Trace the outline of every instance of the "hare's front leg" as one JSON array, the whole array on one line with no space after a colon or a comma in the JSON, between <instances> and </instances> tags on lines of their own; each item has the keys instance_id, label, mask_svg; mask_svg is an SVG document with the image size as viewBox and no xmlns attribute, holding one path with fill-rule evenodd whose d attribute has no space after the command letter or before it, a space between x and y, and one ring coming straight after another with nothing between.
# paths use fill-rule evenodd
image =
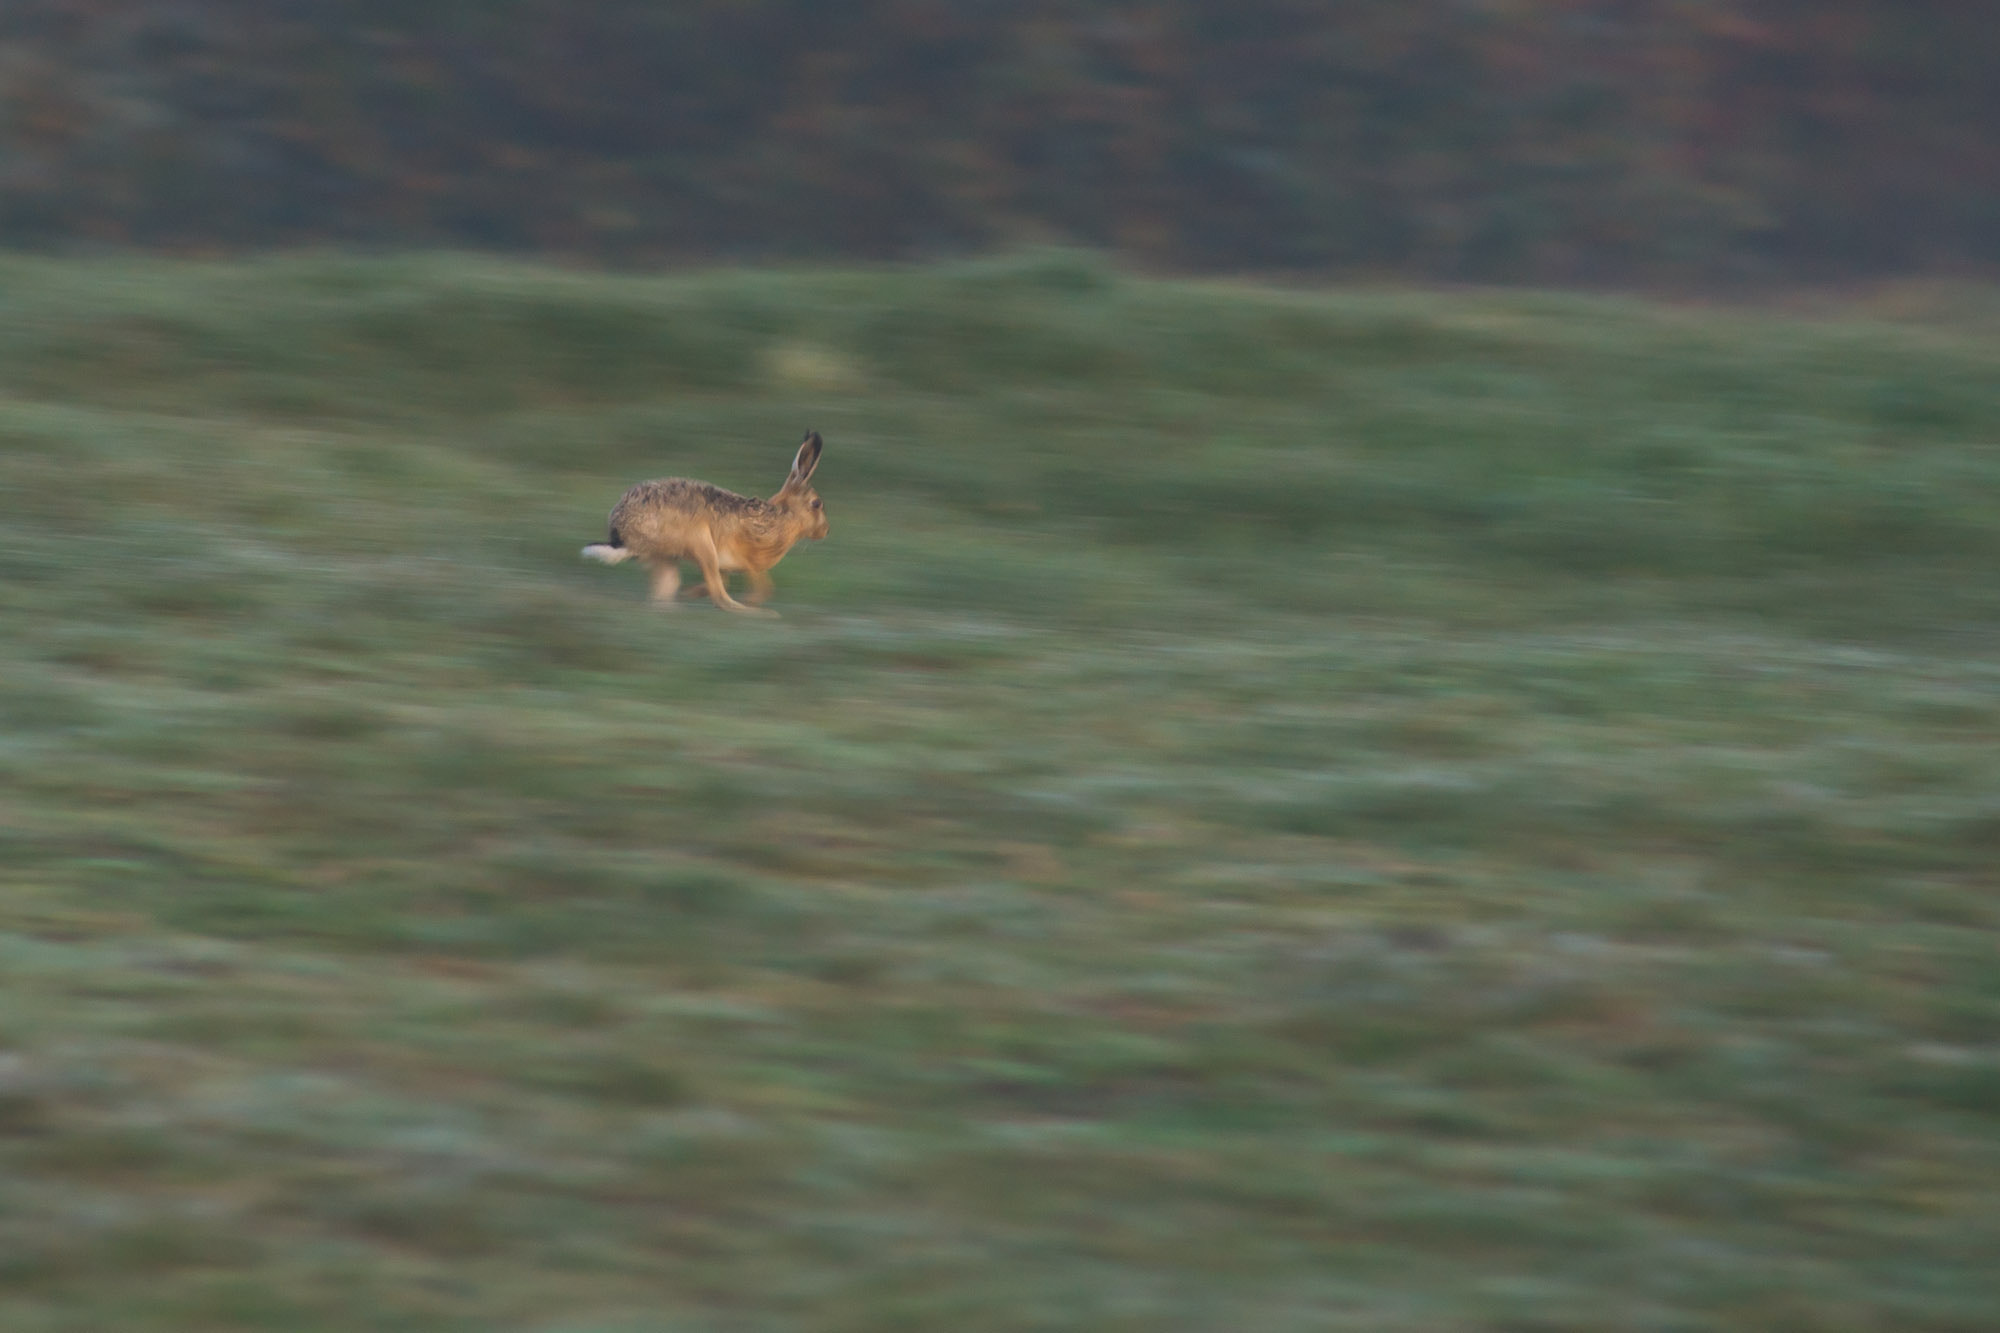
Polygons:
<instances>
[{"instance_id":1,"label":"hare's front leg","mask_svg":"<svg viewBox=\"0 0 2000 1333\"><path fill-rule=\"evenodd\" d=\"M720 568L718 555L712 542L703 542L694 549L693 555L700 568L711 600L719 607L741 613L770 617L776 615L774 611L746 605L730 595Z\"/></svg>"},{"instance_id":2,"label":"hare's front leg","mask_svg":"<svg viewBox=\"0 0 2000 1333\"><path fill-rule=\"evenodd\" d=\"M768 572L760 570L750 570L746 572L750 587L744 596L744 600L753 605L760 605L769 599L774 590L774 584Z\"/></svg>"},{"instance_id":3,"label":"hare's front leg","mask_svg":"<svg viewBox=\"0 0 2000 1333\"><path fill-rule=\"evenodd\" d=\"M658 609L673 609L680 582L680 573L677 561L669 560L650 562L651 585L651 600Z\"/></svg>"}]
</instances>

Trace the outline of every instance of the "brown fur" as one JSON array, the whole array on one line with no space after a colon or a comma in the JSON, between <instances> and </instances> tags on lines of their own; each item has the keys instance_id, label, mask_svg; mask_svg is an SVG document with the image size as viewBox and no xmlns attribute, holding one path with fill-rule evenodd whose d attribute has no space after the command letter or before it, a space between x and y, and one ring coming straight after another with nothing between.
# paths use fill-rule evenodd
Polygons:
<instances>
[{"instance_id":1,"label":"brown fur","mask_svg":"<svg viewBox=\"0 0 2000 1333\"><path fill-rule=\"evenodd\" d=\"M583 555L612 565L636 557L651 570L653 601L664 608L675 605L682 561L692 562L701 570L706 595L724 609L770 615L753 604L764 602L773 588L768 572L800 539L824 539L829 529L824 507L809 484L823 445L818 432L808 432L783 487L769 500L743 496L703 482L679 477L642 482L627 490L610 513L608 543L584 547ZM749 578L748 606L730 596L723 576L730 571L743 571Z\"/></svg>"}]
</instances>

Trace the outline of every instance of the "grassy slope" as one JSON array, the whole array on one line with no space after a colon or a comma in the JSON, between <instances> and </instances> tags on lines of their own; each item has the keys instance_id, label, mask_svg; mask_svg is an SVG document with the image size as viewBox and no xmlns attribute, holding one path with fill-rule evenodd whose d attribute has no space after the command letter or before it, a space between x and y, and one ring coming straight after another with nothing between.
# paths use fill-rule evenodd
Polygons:
<instances>
[{"instance_id":1,"label":"grassy slope","mask_svg":"<svg viewBox=\"0 0 2000 1333\"><path fill-rule=\"evenodd\" d=\"M2000 1297L2000 965L1994 863L2000 852L2000 330L1990 318L1785 320L1533 295L1304 294L1130 280L1063 256L926 271L616 279L450 260L0 264L0 967L0 1322L10 1329L927 1330L1984 1330ZM672 471L768 491L805 425L822 428L832 537L778 569L781 622L643 612L641 579L575 559L625 482Z\"/></svg>"}]
</instances>

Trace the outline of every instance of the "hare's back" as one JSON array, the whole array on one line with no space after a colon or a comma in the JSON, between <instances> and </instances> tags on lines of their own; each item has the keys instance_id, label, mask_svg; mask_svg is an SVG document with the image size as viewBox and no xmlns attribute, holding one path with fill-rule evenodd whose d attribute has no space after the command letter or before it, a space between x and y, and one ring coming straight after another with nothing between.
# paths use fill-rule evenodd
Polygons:
<instances>
[{"instance_id":1,"label":"hare's back","mask_svg":"<svg viewBox=\"0 0 2000 1333\"><path fill-rule=\"evenodd\" d=\"M755 500L707 483L685 478L673 477L642 482L628 488L612 512L634 514L650 509L663 509L705 514L750 512L758 506Z\"/></svg>"},{"instance_id":2,"label":"hare's back","mask_svg":"<svg viewBox=\"0 0 2000 1333\"><path fill-rule=\"evenodd\" d=\"M609 523L613 544L641 548L651 545L679 546L682 532L690 522L712 523L749 514L759 502L704 482L678 477L644 481L629 488L612 509Z\"/></svg>"}]
</instances>

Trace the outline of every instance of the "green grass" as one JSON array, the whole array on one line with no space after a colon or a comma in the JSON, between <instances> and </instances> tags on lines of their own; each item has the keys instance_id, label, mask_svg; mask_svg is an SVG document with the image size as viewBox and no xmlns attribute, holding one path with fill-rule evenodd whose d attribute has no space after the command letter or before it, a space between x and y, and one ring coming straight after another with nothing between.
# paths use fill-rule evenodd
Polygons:
<instances>
[{"instance_id":1,"label":"green grass","mask_svg":"<svg viewBox=\"0 0 2000 1333\"><path fill-rule=\"evenodd\" d=\"M2000 665L2000 300L1888 301L1784 317L1557 295L1312 292L1142 280L1060 253L927 270L614 277L457 259L0 263L0 1324L11 1330L807 1331L1974 1332L2000 1308ZM577 560L624 484L674 472L768 494L806 426L823 430L830 537L777 569L779 622L646 611L642 578Z\"/></svg>"}]
</instances>

